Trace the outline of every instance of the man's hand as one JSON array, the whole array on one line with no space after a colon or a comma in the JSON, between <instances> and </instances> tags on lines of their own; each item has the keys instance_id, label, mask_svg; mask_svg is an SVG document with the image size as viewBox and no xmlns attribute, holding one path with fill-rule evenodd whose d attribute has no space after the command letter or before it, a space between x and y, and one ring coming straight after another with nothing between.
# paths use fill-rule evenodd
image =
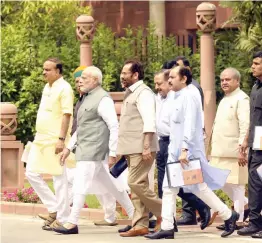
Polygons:
<instances>
[{"instance_id":1,"label":"man's hand","mask_svg":"<svg viewBox=\"0 0 262 243\"><path fill-rule=\"evenodd\" d=\"M243 167L247 165L248 163L247 159L244 157L241 156L243 155L239 153L238 162L239 166L242 166Z\"/></svg>"},{"instance_id":2,"label":"man's hand","mask_svg":"<svg viewBox=\"0 0 262 243\"><path fill-rule=\"evenodd\" d=\"M147 162L151 162L153 159L151 151L152 150L148 147L149 148L144 148L142 153L142 157L143 161Z\"/></svg>"},{"instance_id":3,"label":"man's hand","mask_svg":"<svg viewBox=\"0 0 262 243\"><path fill-rule=\"evenodd\" d=\"M55 148L55 154L58 154L63 151L63 150L65 146L64 141L60 140L58 140L58 141Z\"/></svg>"},{"instance_id":4,"label":"man's hand","mask_svg":"<svg viewBox=\"0 0 262 243\"><path fill-rule=\"evenodd\" d=\"M242 145L239 146L239 151L242 155L246 155L247 150L248 146L248 142L247 139L245 139L242 144Z\"/></svg>"},{"instance_id":5,"label":"man's hand","mask_svg":"<svg viewBox=\"0 0 262 243\"><path fill-rule=\"evenodd\" d=\"M121 159L122 155L116 155L116 162L117 162Z\"/></svg>"},{"instance_id":6,"label":"man's hand","mask_svg":"<svg viewBox=\"0 0 262 243\"><path fill-rule=\"evenodd\" d=\"M117 162L116 157L109 156L108 162L109 168L110 168Z\"/></svg>"},{"instance_id":7,"label":"man's hand","mask_svg":"<svg viewBox=\"0 0 262 243\"><path fill-rule=\"evenodd\" d=\"M70 152L70 150L66 148L64 148L61 154L60 159L60 164L62 167L65 163L66 158L69 156Z\"/></svg>"},{"instance_id":8,"label":"man's hand","mask_svg":"<svg viewBox=\"0 0 262 243\"><path fill-rule=\"evenodd\" d=\"M239 149L238 162L239 166L242 166L243 167L247 165L247 154L246 153L242 153L240 152L241 150L241 146L240 144Z\"/></svg>"},{"instance_id":9,"label":"man's hand","mask_svg":"<svg viewBox=\"0 0 262 243\"><path fill-rule=\"evenodd\" d=\"M184 164L188 165L189 162L187 158L187 150L183 150L182 149L181 154L179 158L179 160L181 164L182 168L184 168Z\"/></svg>"}]
</instances>

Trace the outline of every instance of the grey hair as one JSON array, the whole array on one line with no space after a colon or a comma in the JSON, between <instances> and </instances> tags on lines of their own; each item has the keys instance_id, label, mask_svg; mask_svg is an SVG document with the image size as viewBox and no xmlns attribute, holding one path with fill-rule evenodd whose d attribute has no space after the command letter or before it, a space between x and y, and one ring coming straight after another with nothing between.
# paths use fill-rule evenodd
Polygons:
<instances>
[{"instance_id":1,"label":"grey hair","mask_svg":"<svg viewBox=\"0 0 262 243\"><path fill-rule=\"evenodd\" d=\"M169 77L170 71L169 69L161 69L161 70L155 73L154 76L156 76L160 74L163 74L164 78L164 81L168 81Z\"/></svg>"},{"instance_id":2,"label":"grey hair","mask_svg":"<svg viewBox=\"0 0 262 243\"><path fill-rule=\"evenodd\" d=\"M97 78L99 86L100 85L102 85L102 77L103 79L102 71L98 68L95 66L91 66L87 67L84 71L85 72L89 72L91 73L93 77Z\"/></svg>"},{"instance_id":3,"label":"grey hair","mask_svg":"<svg viewBox=\"0 0 262 243\"><path fill-rule=\"evenodd\" d=\"M241 74L240 73L237 69L232 67L227 67L229 68L224 69L221 74L226 71L229 71L233 73L233 78L239 81L240 83L241 78Z\"/></svg>"}]
</instances>

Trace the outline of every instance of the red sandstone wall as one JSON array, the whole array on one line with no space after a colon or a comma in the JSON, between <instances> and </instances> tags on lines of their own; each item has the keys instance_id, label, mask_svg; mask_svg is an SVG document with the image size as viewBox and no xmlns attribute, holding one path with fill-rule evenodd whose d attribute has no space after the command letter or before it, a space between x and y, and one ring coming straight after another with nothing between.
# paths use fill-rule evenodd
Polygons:
<instances>
[{"instance_id":1,"label":"red sandstone wall","mask_svg":"<svg viewBox=\"0 0 262 243\"><path fill-rule=\"evenodd\" d=\"M147 26L149 19L149 5L148 1L125 1L87 1L85 2L93 7L93 16L98 22L103 22L119 35L123 35L123 29L129 25L133 27L142 26ZM185 46L191 46L195 51L196 47L196 32L197 28L196 23L196 8L202 1L166 1L166 5L165 9L166 13L166 34L168 35L172 34L176 36L178 45ZM220 28L223 23L231 16L231 9L227 9L219 7L219 2L211 2L217 6L217 28ZM191 44L188 36L189 34L191 37Z\"/></svg>"},{"instance_id":2,"label":"red sandstone wall","mask_svg":"<svg viewBox=\"0 0 262 243\"><path fill-rule=\"evenodd\" d=\"M197 6L203 1L179 1L177 2L166 2L166 28L167 34L175 33L179 34L184 32L187 30L194 30L194 32L197 28L196 23L196 10ZM231 16L231 9L226 9L218 6L220 4L217 2L211 2L217 6L217 16L216 14L217 20L217 28L220 28L223 23Z\"/></svg>"},{"instance_id":3,"label":"red sandstone wall","mask_svg":"<svg viewBox=\"0 0 262 243\"><path fill-rule=\"evenodd\" d=\"M113 29L113 31L120 35L123 34L123 29L129 25L133 27L146 26L149 19L149 7L148 2L144 1L88 1L93 8L93 15L94 19L100 22L103 22Z\"/></svg>"},{"instance_id":4,"label":"red sandstone wall","mask_svg":"<svg viewBox=\"0 0 262 243\"><path fill-rule=\"evenodd\" d=\"M93 16L97 21L106 23L109 26L116 32L121 35L121 30L129 25L136 27L140 25L145 26L147 25L149 18L149 5L147 1L86 1L86 3L92 6L94 10ZM167 35L172 34L178 34L187 30L196 30L196 7L203 1L166 1L166 27ZM227 9L219 7L219 2L211 2L217 6L217 28L220 28L223 22L225 22L231 15L231 9Z\"/></svg>"}]
</instances>

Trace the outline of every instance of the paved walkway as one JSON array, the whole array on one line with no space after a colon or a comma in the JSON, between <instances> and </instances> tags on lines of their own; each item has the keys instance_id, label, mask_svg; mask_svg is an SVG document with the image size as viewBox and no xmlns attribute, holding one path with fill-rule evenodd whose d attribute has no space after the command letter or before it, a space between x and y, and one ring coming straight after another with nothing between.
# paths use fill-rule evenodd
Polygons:
<instances>
[{"instance_id":1,"label":"paved walkway","mask_svg":"<svg viewBox=\"0 0 262 243\"><path fill-rule=\"evenodd\" d=\"M82 220L80 222L80 234L76 235L60 235L53 232L48 232L41 229L42 222L40 219L30 216L13 215L3 214L1 216L1 242L4 243L106 243L104 242L111 243L130 242L134 243L138 242L153 242L142 237L130 238L122 238L115 232L122 226L108 227L96 227L90 221ZM204 231L200 230L199 226L190 227L180 227L179 231L176 235L175 240L164 240L152 241L159 243L165 242L165 243L174 241L177 243L220 243L225 242L229 243L236 242L240 243L251 242L259 242L261 241L250 237L241 237L234 234L228 238L224 239L220 237L220 232L213 226L208 228Z\"/></svg>"}]
</instances>

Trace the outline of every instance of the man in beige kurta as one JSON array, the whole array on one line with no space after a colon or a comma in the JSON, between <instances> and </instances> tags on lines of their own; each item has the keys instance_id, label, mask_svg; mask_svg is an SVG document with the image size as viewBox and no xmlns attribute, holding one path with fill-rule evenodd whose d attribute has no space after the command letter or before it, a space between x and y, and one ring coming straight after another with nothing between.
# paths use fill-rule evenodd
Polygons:
<instances>
[{"instance_id":1,"label":"man in beige kurta","mask_svg":"<svg viewBox=\"0 0 262 243\"><path fill-rule=\"evenodd\" d=\"M239 157L239 147L243 141L249 126L249 96L240 89L240 73L235 68L227 68L220 74L221 87L225 94L218 107L214 123L211 144L211 165L223 169L229 169L231 172L224 187L222 189L230 198L234 203L234 208L240 215L239 222L243 222L244 214L244 207L247 203L247 199L245 196L245 185L247 182L247 165L244 158Z\"/></svg>"},{"instance_id":2,"label":"man in beige kurta","mask_svg":"<svg viewBox=\"0 0 262 243\"><path fill-rule=\"evenodd\" d=\"M158 149L158 143L156 133L155 96L151 89L143 83L143 69L141 64L136 61L127 61L124 66L121 73L121 81L126 90L126 94L123 103L121 112L119 132L118 138L117 155L125 155L128 160L128 184L131 189L131 197L135 210L132 223L132 228L126 232L120 233L121 236L125 237L140 236L148 233L148 222L149 224L148 212L151 211L154 215L158 217L158 223L160 223L161 209L161 201L153 191L149 189L149 185L148 174L153 164L156 152Z\"/></svg>"}]
</instances>

